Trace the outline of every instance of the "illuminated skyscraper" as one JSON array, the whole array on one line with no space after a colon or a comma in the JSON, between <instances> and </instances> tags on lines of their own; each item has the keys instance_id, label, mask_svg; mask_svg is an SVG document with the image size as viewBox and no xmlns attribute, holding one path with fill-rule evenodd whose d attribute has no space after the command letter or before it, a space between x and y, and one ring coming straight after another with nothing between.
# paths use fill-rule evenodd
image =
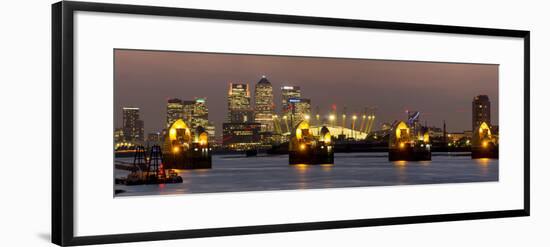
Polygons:
<instances>
[{"instance_id":1,"label":"illuminated skyscraper","mask_svg":"<svg viewBox=\"0 0 550 247\"><path fill-rule=\"evenodd\" d=\"M201 126L206 129L209 134L213 139L214 136L214 127L212 123L208 121L208 111L207 102L206 98L195 98L195 100L182 100L175 98L168 100L167 108L167 128L178 119L182 119L193 129L199 126Z\"/></svg>"},{"instance_id":2,"label":"illuminated skyscraper","mask_svg":"<svg viewBox=\"0 0 550 247\"><path fill-rule=\"evenodd\" d=\"M192 112L191 124L193 128L200 126L206 127L208 124L208 108L206 102L206 98L196 98L193 105Z\"/></svg>"},{"instance_id":3,"label":"illuminated skyscraper","mask_svg":"<svg viewBox=\"0 0 550 247\"><path fill-rule=\"evenodd\" d=\"M172 98L174 99L169 99L167 103L166 114L166 128L169 128L171 124L175 122L178 119L183 118L183 105L181 100L176 98Z\"/></svg>"},{"instance_id":4,"label":"illuminated skyscraper","mask_svg":"<svg viewBox=\"0 0 550 247\"><path fill-rule=\"evenodd\" d=\"M183 120L186 122L191 122L191 121L193 117L193 112L195 105L195 101L193 100L184 100L183 103Z\"/></svg>"},{"instance_id":5,"label":"illuminated skyscraper","mask_svg":"<svg viewBox=\"0 0 550 247\"><path fill-rule=\"evenodd\" d=\"M229 87L228 96L228 121L232 123L238 123L253 122L252 111L250 104L250 93L248 84L238 84L230 83Z\"/></svg>"},{"instance_id":6,"label":"illuminated skyscraper","mask_svg":"<svg viewBox=\"0 0 550 247\"><path fill-rule=\"evenodd\" d=\"M143 121L139 119L139 108L131 107L123 107L123 125L122 129L124 138L126 141L133 142L144 142L144 125Z\"/></svg>"},{"instance_id":7,"label":"illuminated skyscraper","mask_svg":"<svg viewBox=\"0 0 550 247\"><path fill-rule=\"evenodd\" d=\"M296 86L284 86L281 88L282 94L282 114L285 116L291 117L289 115L291 111L289 99L297 99L301 98L301 92L300 87Z\"/></svg>"},{"instance_id":8,"label":"illuminated skyscraper","mask_svg":"<svg viewBox=\"0 0 550 247\"><path fill-rule=\"evenodd\" d=\"M289 98L290 108L290 113L292 116L291 118L293 126L299 123L308 117L311 117L311 101L310 99L300 98L291 98L290 100Z\"/></svg>"},{"instance_id":9,"label":"illuminated skyscraper","mask_svg":"<svg viewBox=\"0 0 550 247\"><path fill-rule=\"evenodd\" d=\"M270 132L274 130L274 124L273 119L274 111L273 88L271 84L265 76L262 76L261 80L255 85L255 94L254 98L255 104L255 114L254 118L256 122L261 124L261 131L270 131Z\"/></svg>"},{"instance_id":10,"label":"illuminated skyscraper","mask_svg":"<svg viewBox=\"0 0 550 247\"><path fill-rule=\"evenodd\" d=\"M215 128L213 123L209 121L208 116L208 111L207 100L204 96L203 98L197 98L193 101L192 114L191 112L192 117L190 122L193 129L194 129L200 126L204 128L207 132L210 138L214 139L215 133ZM183 108L185 109L185 103Z\"/></svg>"},{"instance_id":11,"label":"illuminated skyscraper","mask_svg":"<svg viewBox=\"0 0 550 247\"><path fill-rule=\"evenodd\" d=\"M114 139L115 143L124 142L124 132L122 128L116 128L114 132Z\"/></svg>"},{"instance_id":12,"label":"illuminated skyscraper","mask_svg":"<svg viewBox=\"0 0 550 247\"><path fill-rule=\"evenodd\" d=\"M491 108L489 98L487 95L479 95L475 97L474 98L472 104L472 131L476 131L479 126L484 122L490 126L491 126L491 117L490 110Z\"/></svg>"}]
</instances>

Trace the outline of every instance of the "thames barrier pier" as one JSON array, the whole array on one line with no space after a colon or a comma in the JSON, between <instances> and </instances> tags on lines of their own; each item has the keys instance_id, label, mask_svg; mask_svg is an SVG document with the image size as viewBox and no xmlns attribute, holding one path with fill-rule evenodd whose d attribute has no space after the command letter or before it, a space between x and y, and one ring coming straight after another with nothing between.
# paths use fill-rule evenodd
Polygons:
<instances>
[{"instance_id":1,"label":"thames barrier pier","mask_svg":"<svg viewBox=\"0 0 550 247\"><path fill-rule=\"evenodd\" d=\"M307 120L303 120L292 130L289 146L289 165L302 164L334 164L334 148L332 142L332 137L327 127L323 126L318 129L317 135L314 134Z\"/></svg>"},{"instance_id":2,"label":"thames barrier pier","mask_svg":"<svg viewBox=\"0 0 550 247\"><path fill-rule=\"evenodd\" d=\"M473 133L472 146L471 151L471 155L472 159L487 158L498 159L499 154L498 149L498 142L497 137L491 134L490 126L486 123L482 122L477 131Z\"/></svg>"},{"instance_id":3,"label":"thames barrier pier","mask_svg":"<svg viewBox=\"0 0 550 247\"><path fill-rule=\"evenodd\" d=\"M177 119L169 128L165 137L163 157L164 157L164 164L167 169L208 169L212 168L212 150L208 141L208 134L203 127L199 126L194 130L192 131L182 119Z\"/></svg>"},{"instance_id":4,"label":"thames barrier pier","mask_svg":"<svg viewBox=\"0 0 550 247\"><path fill-rule=\"evenodd\" d=\"M413 119L409 118L410 125L402 121L400 121L394 124L390 133L388 156L389 161L418 161L431 160L431 146L429 142L429 136L427 132L423 132L421 127L415 123L413 115Z\"/></svg>"},{"instance_id":5,"label":"thames barrier pier","mask_svg":"<svg viewBox=\"0 0 550 247\"><path fill-rule=\"evenodd\" d=\"M472 102L472 138L471 155L472 159L486 158L497 159L499 155L498 148L498 134L495 134L495 128L498 133L498 127L492 126L491 123L491 103L487 95L477 95Z\"/></svg>"}]
</instances>

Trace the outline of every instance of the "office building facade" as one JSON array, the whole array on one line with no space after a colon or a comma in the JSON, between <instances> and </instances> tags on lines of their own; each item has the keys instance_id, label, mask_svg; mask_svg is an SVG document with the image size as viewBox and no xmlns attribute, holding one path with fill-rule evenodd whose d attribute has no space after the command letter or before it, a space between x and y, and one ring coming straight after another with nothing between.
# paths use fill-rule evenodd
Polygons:
<instances>
[{"instance_id":1,"label":"office building facade","mask_svg":"<svg viewBox=\"0 0 550 247\"><path fill-rule=\"evenodd\" d=\"M123 107L123 126L122 128L124 139L129 142L144 142L144 122L140 118L140 109L135 107Z\"/></svg>"},{"instance_id":2,"label":"office building facade","mask_svg":"<svg viewBox=\"0 0 550 247\"><path fill-rule=\"evenodd\" d=\"M262 124L261 125L262 132L272 132L274 129L274 122L273 118L274 114L274 103L273 88L271 84L267 78L264 75L259 82L255 85L254 100L255 105L254 108L254 122Z\"/></svg>"},{"instance_id":3,"label":"office building facade","mask_svg":"<svg viewBox=\"0 0 550 247\"><path fill-rule=\"evenodd\" d=\"M253 112L251 108L250 101L250 93L248 84L240 83L230 83L229 87L228 96L228 122L233 123L244 123L253 121Z\"/></svg>"},{"instance_id":4,"label":"office building facade","mask_svg":"<svg viewBox=\"0 0 550 247\"><path fill-rule=\"evenodd\" d=\"M491 110L491 106L489 98L487 95L479 95L475 97L474 98L472 102L472 131L476 131L479 126L484 122L490 126L491 126L491 116L490 112Z\"/></svg>"}]
</instances>

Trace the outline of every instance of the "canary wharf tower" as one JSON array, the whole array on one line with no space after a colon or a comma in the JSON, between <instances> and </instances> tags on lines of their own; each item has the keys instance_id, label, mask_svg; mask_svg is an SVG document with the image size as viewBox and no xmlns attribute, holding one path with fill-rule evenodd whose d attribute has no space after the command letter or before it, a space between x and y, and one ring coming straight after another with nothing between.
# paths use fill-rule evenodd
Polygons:
<instances>
[{"instance_id":1,"label":"canary wharf tower","mask_svg":"<svg viewBox=\"0 0 550 247\"><path fill-rule=\"evenodd\" d=\"M274 113L274 105L273 88L266 76L262 76L262 77L255 86L255 93L254 97L255 105L255 113L254 118L256 122L261 124L261 131L273 131L274 127L273 117Z\"/></svg>"},{"instance_id":2,"label":"canary wharf tower","mask_svg":"<svg viewBox=\"0 0 550 247\"><path fill-rule=\"evenodd\" d=\"M235 84L230 82L229 86L228 99L228 122L233 123L245 123L252 122L253 120L250 97L249 85L244 83L239 83Z\"/></svg>"}]
</instances>

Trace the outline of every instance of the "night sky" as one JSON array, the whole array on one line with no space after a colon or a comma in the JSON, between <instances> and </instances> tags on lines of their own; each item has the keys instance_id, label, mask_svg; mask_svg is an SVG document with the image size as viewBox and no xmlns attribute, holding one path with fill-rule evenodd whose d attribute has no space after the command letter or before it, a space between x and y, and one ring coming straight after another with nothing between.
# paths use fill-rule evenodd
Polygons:
<instances>
[{"instance_id":1,"label":"night sky","mask_svg":"<svg viewBox=\"0 0 550 247\"><path fill-rule=\"evenodd\" d=\"M375 129L379 129L380 123L406 119L406 110L421 111L421 122L427 121L428 125L442 127L442 121L446 119L448 132L460 132L471 129L471 103L474 96L484 93L490 97L492 124L498 124L498 65L419 62L329 58L202 53L124 50L115 50L115 97L114 101L115 119L115 127L122 127L122 106L141 107L140 115L145 123L145 133L161 130L165 124L166 100L174 97L189 101L197 97L207 97L210 120L216 124L216 135L221 135L221 125L227 114L227 95L229 83L250 83L252 98L255 83L265 74L273 86L277 112L280 110L280 87L284 85L300 86L302 90L302 97L311 99L313 115L317 105L323 115L327 115L332 105L336 105L339 115L345 106L348 114L356 113L360 115L365 107L375 107L377 118Z\"/></svg>"}]
</instances>

